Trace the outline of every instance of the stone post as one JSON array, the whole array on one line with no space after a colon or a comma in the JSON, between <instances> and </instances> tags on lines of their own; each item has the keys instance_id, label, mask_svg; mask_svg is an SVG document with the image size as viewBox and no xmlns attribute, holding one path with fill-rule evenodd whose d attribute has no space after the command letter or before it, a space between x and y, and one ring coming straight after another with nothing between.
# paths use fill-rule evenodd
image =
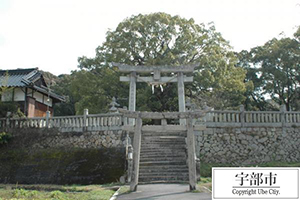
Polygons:
<instances>
[{"instance_id":1,"label":"stone post","mask_svg":"<svg viewBox=\"0 0 300 200\"><path fill-rule=\"evenodd\" d=\"M49 128L50 126L49 121L50 117L50 113L51 114L49 110L47 111L46 112L46 128Z\"/></svg>"},{"instance_id":2,"label":"stone post","mask_svg":"<svg viewBox=\"0 0 300 200\"><path fill-rule=\"evenodd\" d=\"M123 116L123 124L124 126L128 125L128 119L124 114ZM125 106L124 105L123 110L127 110L127 107Z\"/></svg>"},{"instance_id":3,"label":"stone post","mask_svg":"<svg viewBox=\"0 0 300 200\"><path fill-rule=\"evenodd\" d=\"M281 119L282 127L285 127L285 124L286 120L285 120L286 106L285 105L281 105L280 107L280 111Z\"/></svg>"},{"instance_id":4,"label":"stone post","mask_svg":"<svg viewBox=\"0 0 300 200\"><path fill-rule=\"evenodd\" d=\"M130 83L129 90L130 88L129 93L129 108L128 106L129 111L135 111L136 109L136 72L131 72L130 75ZM134 119L129 119L129 125L134 125L135 121Z\"/></svg>"},{"instance_id":5,"label":"stone post","mask_svg":"<svg viewBox=\"0 0 300 200\"><path fill-rule=\"evenodd\" d=\"M165 119L161 119L161 124L162 126L166 126L167 124L167 120Z\"/></svg>"},{"instance_id":6,"label":"stone post","mask_svg":"<svg viewBox=\"0 0 300 200\"><path fill-rule=\"evenodd\" d=\"M84 109L83 124L83 131L86 131L88 126L88 118L87 118L89 111L88 113L88 109Z\"/></svg>"},{"instance_id":7,"label":"stone post","mask_svg":"<svg viewBox=\"0 0 300 200\"><path fill-rule=\"evenodd\" d=\"M118 104L115 97L113 97L111 103L109 105L112 107L108 110L112 113L118 113L118 111L117 107L121 105L119 104Z\"/></svg>"},{"instance_id":8,"label":"stone post","mask_svg":"<svg viewBox=\"0 0 300 200\"><path fill-rule=\"evenodd\" d=\"M184 76L183 72L178 72L177 76L178 80L177 79L178 83L178 98L179 108L179 112L185 112L185 98L184 81ZM180 123L181 125L185 125L186 124L186 120L184 119L180 119Z\"/></svg>"},{"instance_id":9,"label":"stone post","mask_svg":"<svg viewBox=\"0 0 300 200\"><path fill-rule=\"evenodd\" d=\"M244 105L240 105L239 111L240 109L240 115L241 127L244 127L245 121L245 115L244 110L245 112Z\"/></svg>"},{"instance_id":10,"label":"stone post","mask_svg":"<svg viewBox=\"0 0 300 200\"><path fill-rule=\"evenodd\" d=\"M139 115L138 118L136 120L135 130L134 134L133 149L133 172L130 186L130 190L132 191L136 191L138 183L139 175L139 167L140 157L141 139L142 120Z\"/></svg>"},{"instance_id":11,"label":"stone post","mask_svg":"<svg viewBox=\"0 0 300 200\"><path fill-rule=\"evenodd\" d=\"M7 112L6 117L6 127L8 128L10 125L10 118L12 113L11 112Z\"/></svg>"},{"instance_id":12,"label":"stone post","mask_svg":"<svg viewBox=\"0 0 300 200\"><path fill-rule=\"evenodd\" d=\"M195 145L195 141L193 124L193 120L190 115L187 120L187 137L188 155L188 159L189 177L189 182L190 190L195 190L196 188L197 181L196 172L196 162Z\"/></svg>"},{"instance_id":13,"label":"stone post","mask_svg":"<svg viewBox=\"0 0 300 200\"><path fill-rule=\"evenodd\" d=\"M127 182L130 183L132 179L131 175L132 176L133 159L133 149L131 145L129 145L128 148L128 153L127 155L128 167Z\"/></svg>"}]
</instances>

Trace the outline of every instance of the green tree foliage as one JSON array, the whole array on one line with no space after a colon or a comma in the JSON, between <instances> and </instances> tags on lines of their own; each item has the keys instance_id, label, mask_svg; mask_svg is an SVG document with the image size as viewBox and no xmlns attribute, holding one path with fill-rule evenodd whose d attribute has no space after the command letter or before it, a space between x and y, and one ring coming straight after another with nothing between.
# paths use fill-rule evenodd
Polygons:
<instances>
[{"instance_id":1,"label":"green tree foliage","mask_svg":"<svg viewBox=\"0 0 300 200\"><path fill-rule=\"evenodd\" d=\"M246 110L262 110L260 111L267 110L272 109L271 107L268 109L268 104L262 91L262 80L259 75L260 73L260 69L255 67L253 67L252 58L250 52L244 50L236 54L237 59L238 57L238 61L237 66L239 66L245 69L247 73L246 74L245 83L247 87L246 91L245 91L244 95L246 98L244 104Z\"/></svg>"},{"instance_id":2,"label":"green tree foliage","mask_svg":"<svg viewBox=\"0 0 300 200\"><path fill-rule=\"evenodd\" d=\"M115 84L119 82L119 78L113 68L106 67L102 67L91 71L82 70L78 71L73 71L71 75L63 75L59 77L60 79L54 87L55 92L62 95L65 95L67 100L66 102L55 105L54 110L56 116L69 115L82 114L85 108L89 109L89 113L99 113L108 112L109 107L108 106L111 101L112 97L119 97L128 93L128 87L117 84Z\"/></svg>"},{"instance_id":3,"label":"green tree foliage","mask_svg":"<svg viewBox=\"0 0 300 200\"><path fill-rule=\"evenodd\" d=\"M76 99L74 99L74 97L73 93L71 89L71 83L75 76L71 75L60 75L58 76L58 80L56 83L53 87L55 93L65 96L66 100L65 102L62 102L54 105L54 116L60 116L75 115L76 113L75 107Z\"/></svg>"},{"instance_id":4,"label":"green tree foliage","mask_svg":"<svg viewBox=\"0 0 300 200\"><path fill-rule=\"evenodd\" d=\"M8 111L10 114L11 112L11 116L10 117L14 116L15 118L15 116L22 117L24 116L21 111L20 112L19 105L15 102L1 102L0 100L0 118L8 117L7 116Z\"/></svg>"},{"instance_id":5,"label":"green tree foliage","mask_svg":"<svg viewBox=\"0 0 300 200\"><path fill-rule=\"evenodd\" d=\"M108 99L114 96L124 99L128 98L128 85L118 81L120 74L110 63L117 62L132 65L178 65L194 63L200 63L194 74L194 82L191 84L187 84L186 94L196 101L208 101L210 106L217 108L229 108L238 106L244 99L243 93L245 92L246 87L243 81L245 77L245 70L235 66L237 61L227 41L215 29L213 25L196 24L192 18L188 20L177 16L173 16L163 13L153 13L155 14L131 16L120 23L114 31L108 31L105 42L96 49L96 56L93 58L88 58L84 56L79 58L79 66L81 70L74 76L78 76L78 81L73 91L79 100L76 104L76 110L86 108L84 107L95 108L94 112L103 111L107 109ZM151 87L142 83L137 85L137 110L167 111L178 110L177 99L177 88L176 84L165 84L163 92L158 89L152 94ZM125 100L121 105L127 105Z\"/></svg>"},{"instance_id":6,"label":"green tree foliage","mask_svg":"<svg viewBox=\"0 0 300 200\"><path fill-rule=\"evenodd\" d=\"M0 132L0 146L4 144L6 144L12 139L12 135L8 133L4 132Z\"/></svg>"},{"instance_id":7,"label":"green tree foliage","mask_svg":"<svg viewBox=\"0 0 300 200\"><path fill-rule=\"evenodd\" d=\"M260 110L267 110L270 105L265 100L265 96L270 96L274 103L286 105L287 110L299 108L298 98L299 99L300 67L300 42L299 38L300 32L300 27L294 35L294 38L290 38L272 39L262 46L255 47L249 52L244 51L239 53L239 65L244 67L247 71L247 79L252 81L254 85L254 89L247 94L248 98L247 99L257 106Z\"/></svg>"}]
</instances>

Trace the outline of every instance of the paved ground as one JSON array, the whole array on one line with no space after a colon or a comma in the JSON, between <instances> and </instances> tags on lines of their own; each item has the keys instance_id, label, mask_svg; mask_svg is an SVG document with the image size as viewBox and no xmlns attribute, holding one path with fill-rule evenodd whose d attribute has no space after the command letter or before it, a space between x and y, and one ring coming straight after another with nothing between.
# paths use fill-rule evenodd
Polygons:
<instances>
[{"instance_id":1,"label":"paved ground","mask_svg":"<svg viewBox=\"0 0 300 200\"><path fill-rule=\"evenodd\" d=\"M145 185L138 185L137 191L135 192L130 193L121 195L117 197L117 200L211 200L212 198L210 193L195 193L189 192L189 187L188 185L180 184L149 184Z\"/></svg>"}]
</instances>

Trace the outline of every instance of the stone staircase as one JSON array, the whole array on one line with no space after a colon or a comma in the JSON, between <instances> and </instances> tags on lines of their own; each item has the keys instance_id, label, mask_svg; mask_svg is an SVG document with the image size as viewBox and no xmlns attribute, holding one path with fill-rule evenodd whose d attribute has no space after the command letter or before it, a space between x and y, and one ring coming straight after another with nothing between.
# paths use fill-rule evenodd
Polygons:
<instances>
[{"instance_id":1,"label":"stone staircase","mask_svg":"<svg viewBox=\"0 0 300 200\"><path fill-rule=\"evenodd\" d=\"M141 147L140 160L139 179L139 183L160 183L164 182L173 183L184 182L188 182L189 178L187 162L186 145L185 139L187 134L184 132L169 133L163 132L143 132L142 134Z\"/></svg>"}]
</instances>

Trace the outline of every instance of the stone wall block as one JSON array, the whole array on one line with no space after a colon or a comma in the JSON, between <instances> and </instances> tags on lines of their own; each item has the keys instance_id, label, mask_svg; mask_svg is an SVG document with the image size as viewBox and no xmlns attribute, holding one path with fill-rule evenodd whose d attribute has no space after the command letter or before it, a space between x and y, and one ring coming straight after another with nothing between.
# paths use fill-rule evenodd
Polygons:
<instances>
[{"instance_id":1,"label":"stone wall block","mask_svg":"<svg viewBox=\"0 0 300 200\"><path fill-rule=\"evenodd\" d=\"M197 155L201 155L202 162L215 163L226 163L239 165L242 163L261 163L275 161L292 162L300 162L300 156L299 148L300 144L300 128L294 127L281 129L283 127L264 127L232 128L220 127L218 128L207 128L207 130L202 131L201 140L196 136L196 143Z\"/></svg>"}]
</instances>

